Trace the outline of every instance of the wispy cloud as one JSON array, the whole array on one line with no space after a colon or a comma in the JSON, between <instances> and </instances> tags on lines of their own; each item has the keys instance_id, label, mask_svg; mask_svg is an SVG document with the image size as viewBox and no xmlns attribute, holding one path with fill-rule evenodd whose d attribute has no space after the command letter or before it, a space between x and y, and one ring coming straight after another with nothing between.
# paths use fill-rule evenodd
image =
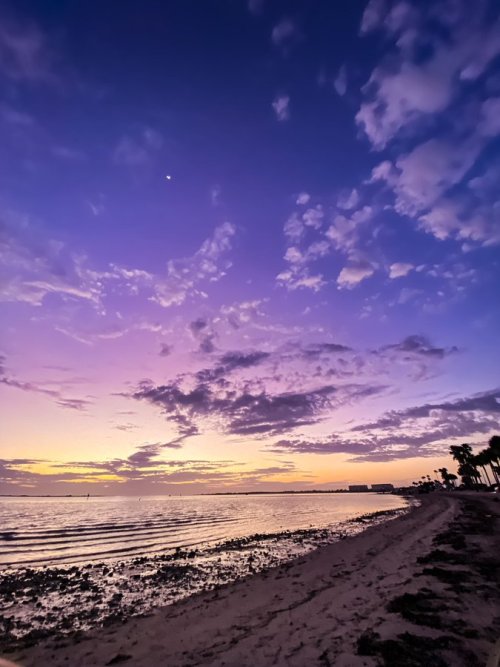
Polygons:
<instances>
[{"instance_id":1,"label":"wispy cloud","mask_svg":"<svg viewBox=\"0 0 500 667\"><path fill-rule=\"evenodd\" d=\"M150 127L146 127L133 134L128 134L121 137L115 147L112 156L113 160L117 165L121 165L132 168L137 168L149 166L152 164L154 157L163 146L163 137L158 131Z\"/></svg>"},{"instance_id":2,"label":"wispy cloud","mask_svg":"<svg viewBox=\"0 0 500 667\"><path fill-rule=\"evenodd\" d=\"M277 120L281 122L289 120L290 116L290 97L287 95L279 95L273 100L272 105L273 109L276 115Z\"/></svg>"},{"instance_id":3,"label":"wispy cloud","mask_svg":"<svg viewBox=\"0 0 500 667\"><path fill-rule=\"evenodd\" d=\"M56 389L46 384L30 381L20 380L8 372L5 362L5 357L0 355L0 384L4 386L30 393L45 395L54 401L59 407L79 411L85 411L94 402L86 398L71 398L62 393L62 389Z\"/></svg>"},{"instance_id":4,"label":"wispy cloud","mask_svg":"<svg viewBox=\"0 0 500 667\"><path fill-rule=\"evenodd\" d=\"M271 39L274 45L286 53L302 38L301 32L297 23L289 17L284 17L272 28Z\"/></svg>"},{"instance_id":5,"label":"wispy cloud","mask_svg":"<svg viewBox=\"0 0 500 667\"><path fill-rule=\"evenodd\" d=\"M304 438L282 439L269 447L270 451L305 454L348 454L352 462L384 462L419 457L434 457L446 455L450 442L460 438L483 436L487 437L500 428L500 391L496 390L461 399L432 404L431 403L399 411L388 412L375 422L358 425L342 433L334 434L324 439L308 439Z\"/></svg>"},{"instance_id":6,"label":"wispy cloud","mask_svg":"<svg viewBox=\"0 0 500 667\"><path fill-rule=\"evenodd\" d=\"M231 267L231 262L226 256L232 245L232 240L236 232L236 227L227 221L216 228L212 237L206 239L196 253L188 258L176 260L169 260L167 264L167 274L165 278L156 280L152 300L163 307L168 307L182 304L189 296L200 295L200 285L204 283L211 283L216 282L226 275L227 270Z\"/></svg>"},{"instance_id":7,"label":"wispy cloud","mask_svg":"<svg viewBox=\"0 0 500 667\"><path fill-rule=\"evenodd\" d=\"M38 26L33 23L26 23L9 18L2 13L0 24L0 73L5 77L16 82L27 82L35 84L53 84L57 82L54 66L55 57L50 47L46 36Z\"/></svg>"},{"instance_id":8,"label":"wispy cloud","mask_svg":"<svg viewBox=\"0 0 500 667\"><path fill-rule=\"evenodd\" d=\"M431 7L413 2L386 3L373 0L368 5L363 18L361 33L379 30L385 40L386 56L375 68L363 89L364 99L356 116L356 121L374 149L380 151L390 146L398 156L391 160L384 160L373 170L371 182L384 183L394 196L394 211L413 219L419 228L440 240L453 238L463 243L464 252L477 245L492 245L500 243L497 196L492 193L485 199L464 188L464 179L475 169L481 155L500 131L498 99L487 90L485 75L500 52L500 19L490 17L486 2L474 8L462 0L453 4L441 2Z\"/></svg>"},{"instance_id":9,"label":"wispy cloud","mask_svg":"<svg viewBox=\"0 0 500 667\"><path fill-rule=\"evenodd\" d=\"M251 467L230 460L184 459L168 459L162 458L163 451L171 446L161 443L139 445L128 457L110 459L69 461L65 463L27 458L0 459L0 487L2 492L26 489L46 492L47 488L56 489L67 489L77 483L89 485L98 490L109 492L113 490L117 493L132 489L142 493L149 493L168 488L172 489L185 486L203 490L223 486L232 487L242 484L250 486L272 481L276 476L289 474L295 470L294 464L286 461L267 466ZM43 471L38 467L43 463Z\"/></svg>"}]
</instances>

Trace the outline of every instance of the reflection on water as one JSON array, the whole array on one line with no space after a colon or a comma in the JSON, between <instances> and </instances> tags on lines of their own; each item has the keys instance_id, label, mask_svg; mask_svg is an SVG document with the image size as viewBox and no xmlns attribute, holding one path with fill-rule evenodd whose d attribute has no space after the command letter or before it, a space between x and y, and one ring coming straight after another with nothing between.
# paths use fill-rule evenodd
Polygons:
<instances>
[{"instance_id":1,"label":"reflection on water","mask_svg":"<svg viewBox=\"0 0 500 667\"><path fill-rule=\"evenodd\" d=\"M100 560L113 560L164 553L177 548L198 547L216 542L250 535L308 528L332 528L349 519L372 512L394 509L406 506L405 500L398 496L365 493L361 494L306 494L294 495L142 497L58 498L0 498L0 566L28 565L32 566L79 563Z\"/></svg>"}]
</instances>

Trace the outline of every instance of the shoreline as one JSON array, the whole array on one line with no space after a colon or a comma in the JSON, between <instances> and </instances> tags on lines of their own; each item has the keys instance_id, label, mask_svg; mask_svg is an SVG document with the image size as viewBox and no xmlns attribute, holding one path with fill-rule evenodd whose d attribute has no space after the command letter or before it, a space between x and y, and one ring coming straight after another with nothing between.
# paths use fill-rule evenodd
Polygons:
<instances>
[{"instance_id":1,"label":"shoreline","mask_svg":"<svg viewBox=\"0 0 500 667\"><path fill-rule=\"evenodd\" d=\"M299 529L229 538L224 541L168 550L164 553L126 558L110 557L106 560L61 561L43 562L34 561L0 567L0 605L5 612L0 617L0 652L27 648L43 640L76 637L83 632L145 614L192 596L289 562L314 550L360 533L369 526L390 520L410 510L411 504L399 508L374 511L338 522L328 527Z\"/></svg>"},{"instance_id":2,"label":"shoreline","mask_svg":"<svg viewBox=\"0 0 500 667\"><path fill-rule=\"evenodd\" d=\"M492 625L500 620L500 605L498 589L499 504L481 494L434 494L423 499L422 505L393 520L368 528L359 534L321 548L279 566L205 592L198 593L172 605L155 609L150 614L63 639L47 640L34 647L5 655L27 667L37 664L88 666L112 664L188 666L203 665L334 665L338 667L417 665L467 667L484 664L491 646L497 638Z\"/></svg>"}]
</instances>

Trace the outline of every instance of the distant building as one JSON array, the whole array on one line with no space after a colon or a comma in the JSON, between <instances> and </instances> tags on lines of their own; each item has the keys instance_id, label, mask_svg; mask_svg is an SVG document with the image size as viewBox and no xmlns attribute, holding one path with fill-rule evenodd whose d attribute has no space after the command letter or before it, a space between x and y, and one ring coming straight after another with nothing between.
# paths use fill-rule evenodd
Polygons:
<instances>
[{"instance_id":1,"label":"distant building","mask_svg":"<svg viewBox=\"0 0 500 667\"><path fill-rule=\"evenodd\" d=\"M366 492L370 489L368 489L368 485L349 485L348 490L349 488L349 492Z\"/></svg>"},{"instance_id":2,"label":"distant building","mask_svg":"<svg viewBox=\"0 0 500 667\"><path fill-rule=\"evenodd\" d=\"M381 484L372 484L371 486L371 490L375 492L391 492L395 489L394 488L393 484L388 483L385 483Z\"/></svg>"}]
</instances>

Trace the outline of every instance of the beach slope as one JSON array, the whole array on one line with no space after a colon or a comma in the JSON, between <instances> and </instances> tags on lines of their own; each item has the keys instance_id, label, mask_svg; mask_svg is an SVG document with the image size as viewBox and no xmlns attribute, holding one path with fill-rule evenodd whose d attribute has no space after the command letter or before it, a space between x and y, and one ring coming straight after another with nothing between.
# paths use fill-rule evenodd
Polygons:
<instances>
[{"instance_id":1,"label":"beach slope","mask_svg":"<svg viewBox=\"0 0 500 667\"><path fill-rule=\"evenodd\" d=\"M130 619L126 623L91 631L82 637L53 640L15 655L14 659L27 667L38 665L84 667L118 664L140 666L160 665L177 666L293 666L315 665L340 667L422 665L434 667L483 665L499 635L500 619L499 567L500 503L483 494L442 494L425 497L421 506L399 518L377 526L280 567L160 609L148 616Z\"/></svg>"}]
</instances>

